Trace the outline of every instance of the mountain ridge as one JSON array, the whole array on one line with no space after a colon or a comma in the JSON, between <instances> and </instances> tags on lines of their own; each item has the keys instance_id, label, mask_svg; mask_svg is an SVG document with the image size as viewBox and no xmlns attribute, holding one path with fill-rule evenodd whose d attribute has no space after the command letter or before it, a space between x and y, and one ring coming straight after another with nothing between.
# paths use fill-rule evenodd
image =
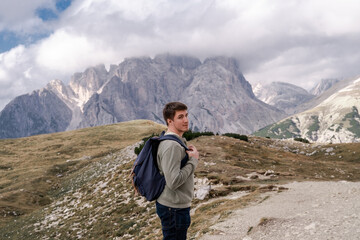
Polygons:
<instances>
[{"instance_id":1,"label":"mountain ridge","mask_svg":"<svg viewBox=\"0 0 360 240\"><path fill-rule=\"evenodd\" d=\"M317 84L309 91L310 93L317 96L320 95L328 89L332 87L335 84L341 80L338 79L333 78L329 79L323 79Z\"/></svg>"},{"instance_id":2,"label":"mountain ridge","mask_svg":"<svg viewBox=\"0 0 360 240\"><path fill-rule=\"evenodd\" d=\"M33 92L48 91L54 95L52 106L48 113L38 110L38 105L28 105L19 112L16 102L27 102L29 97L27 94L19 96L9 103L0 114L0 138L29 136L36 133L55 132L102 125L137 119L147 119L162 123L162 108L169 101L181 101L188 105L189 113L192 118L190 127L195 131L232 132L247 134L285 117L284 113L277 109L258 100L255 96L250 85L241 73L237 59L219 56L206 59L202 62L195 57L164 54L153 57L128 58L118 65L111 65L108 72L104 65L87 68L83 73L75 73L72 77L68 86L58 80L53 80L42 90ZM26 122L28 117L32 112L36 112L39 120L43 125L41 129L36 125L17 126ZM40 94L34 95L38 102L46 103L44 96ZM23 120L10 123L10 119L20 114ZM66 111L66 116L61 118L56 117L61 111ZM60 118L63 124L59 124Z\"/></svg>"},{"instance_id":3,"label":"mountain ridge","mask_svg":"<svg viewBox=\"0 0 360 240\"><path fill-rule=\"evenodd\" d=\"M256 97L262 101L272 106L275 106L280 109L284 111L289 115L293 114L298 106L311 100L314 96L304 89L298 86L289 83L281 82L273 82L265 85L259 84L255 84L254 90Z\"/></svg>"},{"instance_id":4,"label":"mountain ridge","mask_svg":"<svg viewBox=\"0 0 360 240\"><path fill-rule=\"evenodd\" d=\"M350 78L339 82L335 84L329 89L322 94L310 101L301 106L306 110L284 119L277 123L272 124L254 133L256 136L267 136L275 138L283 138L302 137L317 142L330 142L334 143L353 142L360 142L360 116L359 114L360 104L358 100L360 97L360 78Z\"/></svg>"}]
</instances>

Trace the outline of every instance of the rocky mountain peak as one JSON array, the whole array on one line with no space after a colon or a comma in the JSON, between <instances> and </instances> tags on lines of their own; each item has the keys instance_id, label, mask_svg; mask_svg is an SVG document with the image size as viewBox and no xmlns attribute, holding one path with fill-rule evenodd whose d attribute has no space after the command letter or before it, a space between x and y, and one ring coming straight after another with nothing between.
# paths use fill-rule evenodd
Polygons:
<instances>
[{"instance_id":1,"label":"rocky mountain peak","mask_svg":"<svg viewBox=\"0 0 360 240\"><path fill-rule=\"evenodd\" d=\"M68 94L69 89L68 88L61 80L55 79L53 80L52 80L44 87L48 90L53 92L58 95L68 95L69 93Z\"/></svg>"},{"instance_id":2,"label":"rocky mountain peak","mask_svg":"<svg viewBox=\"0 0 360 240\"><path fill-rule=\"evenodd\" d=\"M45 87L41 89L36 90L29 94L25 94L17 97L10 102L0 113L0 138L15 138L40 134L56 132L65 130L69 123L72 117L71 111L63 101L52 91Z\"/></svg>"},{"instance_id":3,"label":"rocky mountain peak","mask_svg":"<svg viewBox=\"0 0 360 240\"><path fill-rule=\"evenodd\" d=\"M238 63L237 59L229 57L219 56L207 58L201 67L201 70L205 72L211 70L213 79L209 78L208 80L211 85L216 78L219 82L220 80L219 84L227 84L227 86L234 86L234 90L236 89L251 98L255 98L252 88L250 84L244 77L239 67L239 63ZM221 89L220 87L216 89ZM203 80L206 81L206 79Z\"/></svg>"},{"instance_id":4,"label":"rocky mountain peak","mask_svg":"<svg viewBox=\"0 0 360 240\"><path fill-rule=\"evenodd\" d=\"M234 72L239 69L239 65L237 60L235 58L222 56L216 56L214 57L210 57L205 59L204 64L206 64L210 62L216 62L216 63L221 65L227 69L228 69Z\"/></svg>"},{"instance_id":5,"label":"rocky mountain peak","mask_svg":"<svg viewBox=\"0 0 360 240\"><path fill-rule=\"evenodd\" d=\"M322 94L324 92L330 88L340 80L338 79L322 79L319 83L314 86L310 91L311 94L318 96Z\"/></svg>"},{"instance_id":6,"label":"rocky mountain peak","mask_svg":"<svg viewBox=\"0 0 360 240\"><path fill-rule=\"evenodd\" d=\"M102 87L105 82L107 78L108 73L105 67L106 66L102 64L95 67L93 67L86 69L84 73L75 73L72 78L70 82L70 87L80 102L84 103L88 101L92 95Z\"/></svg>"},{"instance_id":7,"label":"rocky mountain peak","mask_svg":"<svg viewBox=\"0 0 360 240\"><path fill-rule=\"evenodd\" d=\"M191 118L191 128L196 131L234 132L247 134L276 121L284 117L284 113L256 99L249 84L241 73L237 60L233 58L221 57L208 58L202 63L199 59L188 56L177 56L165 54L152 58L148 57L132 58L126 59L118 65L111 65L108 72L103 64L88 68L82 73L75 73L67 87L59 81L52 81L43 89L49 92L47 99L51 98L52 105L48 108L47 103L43 101L44 97L39 95L35 96L36 101L41 102L48 113L41 111L36 113L42 120L55 119L62 120L65 124L60 124L55 121L57 127L49 127L50 131L60 131L109 124L137 119L149 119L163 124L162 109L165 103L172 101L182 101L188 105ZM17 107L13 105L3 111L4 119L9 119L11 112ZM26 106L29 113L37 110L40 105L34 103L32 107ZM39 131L23 131L16 136L26 136L30 133ZM29 96L22 96L21 100L26 102ZM62 118L56 113L66 113Z\"/></svg>"},{"instance_id":8,"label":"rocky mountain peak","mask_svg":"<svg viewBox=\"0 0 360 240\"><path fill-rule=\"evenodd\" d=\"M104 64L101 64L94 67L87 68L83 73L75 73L72 78L70 82L70 85L80 85L89 89L92 90L98 89L104 82L108 73L106 69Z\"/></svg>"},{"instance_id":9,"label":"rocky mountain peak","mask_svg":"<svg viewBox=\"0 0 360 240\"><path fill-rule=\"evenodd\" d=\"M184 56L186 55L179 56L167 54L163 54L155 56L154 61L155 63L162 64L169 64L170 66L181 67L187 69L194 69L201 65L201 61L199 59L189 56Z\"/></svg>"},{"instance_id":10,"label":"rocky mountain peak","mask_svg":"<svg viewBox=\"0 0 360 240\"><path fill-rule=\"evenodd\" d=\"M257 84L254 89L255 94L257 98L266 103L281 109L289 114L293 114L295 111L297 106L310 100L315 96L311 94L304 89L295 85L283 82L272 82L272 83L261 85L263 84Z\"/></svg>"},{"instance_id":11,"label":"rocky mountain peak","mask_svg":"<svg viewBox=\"0 0 360 240\"><path fill-rule=\"evenodd\" d=\"M360 97L360 78L356 79L348 79L340 81L327 91L320 96L323 100L311 108L287 118L277 123L270 125L254 134L261 136L268 136L276 138L283 138L300 137L308 139L312 141L337 143L352 142L360 142L360 118L359 114L360 104L358 100Z\"/></svg>"}]
</instances>

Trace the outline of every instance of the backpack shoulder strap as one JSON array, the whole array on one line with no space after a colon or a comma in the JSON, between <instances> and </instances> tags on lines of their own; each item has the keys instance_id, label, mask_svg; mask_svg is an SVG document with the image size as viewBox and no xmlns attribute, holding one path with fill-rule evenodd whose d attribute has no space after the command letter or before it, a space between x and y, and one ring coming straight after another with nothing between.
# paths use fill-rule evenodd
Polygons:
<instances>
[{"instance_id":1,"label":"backpack shoulder strap","mask_svg":"<svg viewBox=\"0 0 360 240\"><path fill-rule=\"evenodd\" d=\"M171 134L165 135L164 134L165 132L163 131L160 136L159 141L168 140L172 140L178 142L181 146L185 148L185 150L189 150L187 146L177 137Z\"/></svg>"},{"instance_id":2,"label":"backpack shoulder strap","mask_svg":"<svg viewBox=\"0 0 360 240\"><path fill-rule=\"evenodd\" d=\"M190 149L176 136L171 134L166 135L164 134L165 132L163 131L160 136L158 140L159 140L159 142L163 140L172 140L177 142L187 151ZM186 152L184 159L182 159L180 166L180 168L183 168L185 166L189 159L189 156L187 152Z\"/></svg>"}]
</instances>

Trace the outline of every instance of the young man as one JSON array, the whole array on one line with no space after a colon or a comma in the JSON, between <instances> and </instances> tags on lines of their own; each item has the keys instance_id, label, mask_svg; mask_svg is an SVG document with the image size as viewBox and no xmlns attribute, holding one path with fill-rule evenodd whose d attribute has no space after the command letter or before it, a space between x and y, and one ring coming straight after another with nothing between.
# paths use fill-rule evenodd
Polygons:
<instances>
[{"instance_id":1,"label":"young man","mask_svg":"<svg viewBox=\"0 0 360 240\"><path fill-rule=\"evenodd\" d=\"M199 154L196 148L192 145L188 146L189 151L187 151L178 143L172 140L163 140L159 146L157 156L157 161L160 171L165 177L166 185L164 190L156 202L157 213L161 221L164 240L177 239L181 240L186 239L187 230L190 225L190 207L194 192L194 172L198 163ZM189 130L189 125L187 107L185 104L178 102L171 102L166 104L163 110L164 119L168 127L166 134L172 134L176 136L186 144L185 139L182 138L183 133ZM185 158L188 153L189 159L184 167L180 168L181 160Z\"/></svg>"}]
</instances>

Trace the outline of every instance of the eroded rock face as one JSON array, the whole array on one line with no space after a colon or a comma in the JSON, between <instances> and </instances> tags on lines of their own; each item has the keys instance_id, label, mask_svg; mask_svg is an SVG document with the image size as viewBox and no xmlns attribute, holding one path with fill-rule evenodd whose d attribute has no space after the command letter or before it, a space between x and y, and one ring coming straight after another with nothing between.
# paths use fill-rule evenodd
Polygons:
<instances>
[{"instance_id":1,"label":"eroded rock face","mask_svg":"<svg viewBox=\"0 0 360 240\"><path fill-rule=\"evenodd\" d=\"M207 58L203 63L197 58L185 56L175 56L166 54L157 56L153 59L148 57L126 59L118 65L111 65L108 72L103 65L87 69L84 73L75 73L67 87L60 81L53 81L40 91L47 91L53 99L40 102L41 98L37 96L38 101L32 101L33 108L29 108L28 113L36 112L40 118L56 118L56 127L46 128L36 125L24 125L22 111L18 111L16 116L11 115L18 108L24 108L28 106L18 102L11 103L2 111L0 121L6 123L0 127L1 133L8 132L0 135L0 138L29 136L38 133L52 132L108 124L136 119L148 119L163 123L162 110L165 103L172 101L181 101L188 105L192 129L197 131L232 132L247 134L283 118L285 114L279 110L262 102L256 98L249 83L244 78L235 59L224 57ZM18 127L19 131L16 135L11 135L9 129ZM31 95L23 95L22 101L27 102ZM42 105L42 111L35 110ZM11 120L12 116L18 120Z\"/></svg>"},{"instance_id":2,"label":"eroded rock face","mask_svg":"<svg viewBox=\"0 0 360 240\"><path fill-rule=\"evenodd\" d=\"M72 112L62 100L54 93L46 89L34 91L30 94L23 95L17 97L8 104L0 114L0 138L14 138L40 134L50 133L64 131L70 123L72 116Z\"/></svg>"},{"instance_id":3,"label":"eroded rock face","mask_svg":"<svg viewBox=\"0 0 360 240\"><path fill-rule=\"evenodd\" d=\"M330 88L338 82L341 81L338 79L322 79L319 83L314 86L310 91L311 94L318 96L320 95Z\"/></svg>"},{"instance_id":4,"label":"eroded rock face","mask_svg":"<svg viewBox=\"0 0 360 240\"><path fill-rule=\"evenodd\" d=\"M223 133L226 132L238 132L246 134L276 121L285 115L282 112L260 101L254 96L251 86L245 79L240 71L237 63L235 59L221 57L206 59L203 64L197 68L194 74L193 80L182 96L183 101L188 102L191 107L192 123L192 128L201 131L211 131Z\"/></svg>"}]
</instances>

